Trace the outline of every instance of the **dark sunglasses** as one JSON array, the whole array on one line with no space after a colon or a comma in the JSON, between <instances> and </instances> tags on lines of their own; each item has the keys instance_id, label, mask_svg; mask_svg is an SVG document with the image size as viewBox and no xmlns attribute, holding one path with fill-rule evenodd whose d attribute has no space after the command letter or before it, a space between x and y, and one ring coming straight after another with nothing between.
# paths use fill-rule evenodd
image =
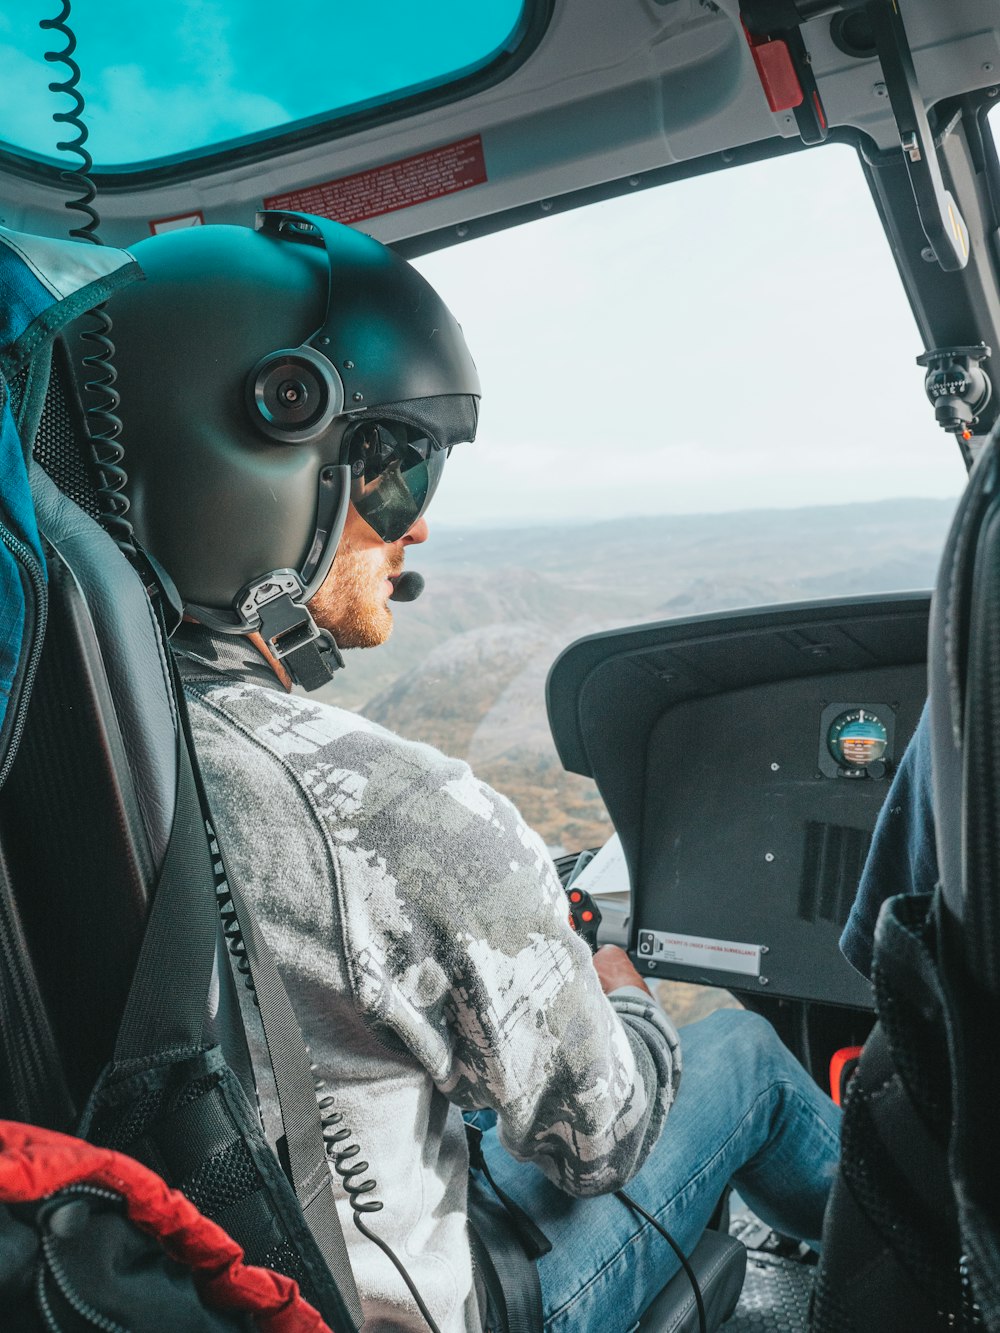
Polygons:
<instances>
[{"instance_id":1,"label":"dark sunglasses","mask_svg":"<svg viewBox=\"0 0 1000 1333\"><path fill-rule=\"evenodd\" d=\"M358 422L345 439L346 458L351 474L351 501L360 515L385 542L393 542L404 536L426 509L438 485L449 450L442 448L426 431L395 420L380 419Z\"/></svg>"}]
</instances>

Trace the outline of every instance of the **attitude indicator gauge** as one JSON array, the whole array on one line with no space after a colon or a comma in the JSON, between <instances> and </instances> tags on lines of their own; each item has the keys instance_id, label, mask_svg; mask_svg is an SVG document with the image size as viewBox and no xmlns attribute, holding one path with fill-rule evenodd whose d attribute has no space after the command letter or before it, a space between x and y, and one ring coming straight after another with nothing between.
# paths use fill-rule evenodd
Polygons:
<instances>
[{"instance_id":1,"label":"attitude indicator gauge","mask_svg":"<svg viewBox=\"0 0 1000 1333\"><path fill-rule=\"evenodd\" d=\"M817 778L872 780L878 781L892 776L895 760L895 728L898 705L874 700L860 703L856 697L823 704L818 730Z\"/></svg>"},{"instance_id":2,"label":"attitude indicator gauge","mask_svg":"<svg viewBox=\"0 0 1000 1333\"><path fill-rule=\"evenodd\" d=\"M885 724L876 712L863 708L846 710L836 717L830 725L827 737L827 743L830 754L841 767L852 770L869 768L873 763L881 763L885 755L888 743L888 732Z\"/></svg>"}]
</instances>

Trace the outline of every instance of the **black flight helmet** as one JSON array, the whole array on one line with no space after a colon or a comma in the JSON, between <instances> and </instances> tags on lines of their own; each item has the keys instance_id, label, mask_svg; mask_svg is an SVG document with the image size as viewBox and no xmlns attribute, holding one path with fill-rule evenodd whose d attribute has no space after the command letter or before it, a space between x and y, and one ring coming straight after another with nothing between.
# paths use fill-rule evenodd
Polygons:
<instances>
[{"instance_id":1,"label":"black flight helmet","mask_svg":"<svg viewBox=\"0 0 1000 1333\"><path fill-rule=\"evenodd\" d=\"M386 542L399 539L427 508L451 446L475 438L481 386L459 325L435 291L408 263L372 238L335 222L304 214L270 211L257 214L256 229L216 225L180 229L143 240L132 248L147 280L117 294L111 304L132 519L138 539L174 579L189 614L215 629L237 634L260 630L302 683L312 688L330 673L316 673L316 652L336 647L315 628L304 605L321 585L332 564L350 500Z\"/></svg>"}]
</instances>

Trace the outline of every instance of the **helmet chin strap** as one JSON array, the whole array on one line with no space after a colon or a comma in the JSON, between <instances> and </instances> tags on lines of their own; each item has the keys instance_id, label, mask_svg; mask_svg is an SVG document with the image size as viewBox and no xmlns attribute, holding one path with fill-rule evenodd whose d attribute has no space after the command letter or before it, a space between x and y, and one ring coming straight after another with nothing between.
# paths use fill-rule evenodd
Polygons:
<instances>
[{"instance_id":1,"label":"helmet chin strap","mask_svg":"<svg viewBox=\"0 0 1000 1333\"><path fill-rule=\"evenodd\" d=\"M318 627L305 602L305 591L297 573L289 568L274 571L244 588L236 600L236 610L246 628L259 633L269 653L297 684L308 691L316 690L330 681L336 671L344 666L344 660L332 635Z\"/></svg>"},{"instance_id":2,"label":"helmet chin strap","mask_svg":"<svg viewBox=\"0 0 1000 1333\"><path fill-rule=\"evenodd\" d=\"M254 631L244 636L245 642L253 646L269 669L275 676L286 691L291 692L295 683L292 677L281 663L273 655L259 632Z\"/></svg>"}]
</instances>

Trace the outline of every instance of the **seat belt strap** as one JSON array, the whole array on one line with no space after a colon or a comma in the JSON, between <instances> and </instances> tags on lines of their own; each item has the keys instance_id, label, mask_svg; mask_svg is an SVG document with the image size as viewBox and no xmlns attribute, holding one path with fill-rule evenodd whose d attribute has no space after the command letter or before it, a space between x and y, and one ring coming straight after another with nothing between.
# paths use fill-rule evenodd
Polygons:
<instances>
[{"instance_id":1,"label":"seat belt strap","mask_svg":"<svg viewBox=\"0 0 1000 1333\"><path fill-rule=\"evenodd\" d=\"M354 1280L332 1190L332 1176L326 1157L319 1112L307 1049L271 951L236 885L228 878L227 883L245 949L278 1096L284 1134L277 1153L285 1166L311 1229L340 1287L354 1291Z\"/></svg>"},{"instance_id":2,"label":"seat belt strap","mask_svg":"<svg viewBox=\"0 0 1000 1333\"><path fill-rule=\"evenodd\" d=\"M220 926L213 848L217 844L192 735L183 687L176 662L168 647L167 653L178 716L177 759L178 781L174 821L132 985L115 1046L114 1061L118 1065L200 1045ZM310 1076L308 1052L272 956L240 892L227 877L275 1079L284 1133L274 1146L352 1320L360 1327L363 1315L333 1194L332 1174L327 1163L319 1110ZM163 629L163 607L154 589L153 602Z\"/></svg>"},{"instance_id":3,"label":"seat belt strap","mask_svg":"<svg viewBox=\"0 0 1000 1333\"><path fill-rule=\"evenodd\" d=\"M544 1323L540 1282L536 1262L528 1257L507 1213L497 1201L487 1195L476 1177L471 1176L468 1198L469 1227L471 1248L490 1301L490 1312L498 1324L491 1324L491 1333L542 1333Z\"/></svg>"},{"instance_id":4,"label":"seat belt strap","mask_svg":"<svg viewBox=\"0 0 1000 1333\"><path fill-rule=\"evenodd\" d=\"M215 956L218 920L214 899L212 865L190 754L183 735L177 736L177 786L173 824L133 980L115 1043L113 1062L119 1066L201 1044L207 999Z\"/></svg>"},{"instance_id":5,"label":"seat belt strap","mask_svg":"<svg viewBox=\"0 0 1000 1333\"><path fill-rule=\"evenodd\" d=\"M292 1184L312 1233L334 1277L351 1317L359 1327L364 1318L333 1193L332 1173L327 1161L320 1114L310 1070L308 1050L272 954L237 885L233 882L211 816L210 807L198 764L183 685L173 652L169 654L181 728L201 809L201 842L210 855L209 882L213 887L213 913L218 899L210 850L216 847L243 945L252 989L256 999L278 1098L284 1133L273 1147ZM236 965L230 950L230 963Z\"/></svg>"},{"instance_id":6,"label":"seat belt strap","mask_svg":"<svg viewBox=\"0 0 1000 1333\"><path fill-rule=\"evenodd\" d=\"M534 1260L552 1251L552 1244L544 1233L515 1201L500 1188L490 1172L482 1148L482 1130L475 1124L466 1121L465 1127L471 1167L481 1172L508 1215L524 1251L529 1259Z\"/></svg>"}]
</instances>

